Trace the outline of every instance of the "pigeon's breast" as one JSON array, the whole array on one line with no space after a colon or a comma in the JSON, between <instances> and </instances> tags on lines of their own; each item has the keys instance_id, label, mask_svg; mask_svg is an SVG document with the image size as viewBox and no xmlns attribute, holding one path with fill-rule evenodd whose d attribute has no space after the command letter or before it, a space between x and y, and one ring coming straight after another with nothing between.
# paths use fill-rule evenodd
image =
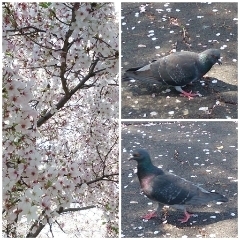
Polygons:
<instances>
[{"instance_id":1,"label":"pigeon's breast","mask_svg":"<svg viewBox=\"0 0 240 240\"><path fill-rule=\"evenodd\" d=\"M148 176L142 178L140 182L141 188L144 193L148 198L152 199L151 194L152 196L153 189L152 184L153 178L156 176L152 175L148 175Z\"/></svg>"}]
</instances>

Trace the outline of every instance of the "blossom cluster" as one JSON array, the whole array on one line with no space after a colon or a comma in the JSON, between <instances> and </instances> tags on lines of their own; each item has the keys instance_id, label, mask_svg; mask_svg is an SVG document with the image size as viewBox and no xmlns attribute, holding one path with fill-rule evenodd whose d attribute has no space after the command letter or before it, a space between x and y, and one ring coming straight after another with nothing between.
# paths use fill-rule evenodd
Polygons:
<instances>
[{"instance_id":1,"label":"blossom cluster","mask_svg":"<svg viewBox=\"0 0 240 240\"><path fill-rule=\"evenodd\" d=\"M5 236L12 237L26 236L33 237L46 225L56 222L62 213L68 213L70 221L72 203L78 203L79 211L84 207L93 206L103 211L102 225L106 230L108 236L117 236L118 222L118 96L118 22L113 3L3 3L3 210L3 228Z\"/></svg>"}]
</instances>

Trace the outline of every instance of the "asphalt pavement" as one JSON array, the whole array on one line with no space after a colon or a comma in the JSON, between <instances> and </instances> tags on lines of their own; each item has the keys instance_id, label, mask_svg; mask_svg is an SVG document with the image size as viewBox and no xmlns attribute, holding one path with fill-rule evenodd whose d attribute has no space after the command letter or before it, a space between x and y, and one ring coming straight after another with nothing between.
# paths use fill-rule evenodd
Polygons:
<instances>
[{"instance_id":1,"label":"asphalt pavement","mask_svg":"<svg viewBox=\"0 0 240 240\"><path fill-rule=\"evenodd\" d=\"M237 187L237 169L238 165L237 156L237 122L231 121L179 121L177 122L122 122L122 140L121 185L122 189L121 198L121 229L122 227L121 236L125 238L178 238L184 237L193 238L237 238L238 234L238 210ZM220 205L214 203L210 203L206 206L197 207L192 210L197 216L190 218L189 222L185 223L180 223L177 219L183 215L181 211L177 211L170 208L167 211L167 222L162 222L161 216L145 221L140 217L148 212L155 209L157 205L142 194L140 188L136 173L136 162L128 160L133 150L139 148L144 148L148 150L155 166L161 167L164 171L169 171L197 184L210 191L214 190L226 196L230 200Z\"/></svg>"},{"instance_id":2,"label":"asphalt pavement","mask_svg":"<svg viewBox=\"0 0 240 240\"><path fill-rule=\"evenodd\" d=\"M207 3L194 2L190 3L179 3L175 2L167 3L155 2L153 3L122 3L122 12L121 10L122 22L121 37L122 75L127 68L142 66L159 57L170 54L174 50L179 51L183 50L188 51L201 52L208 48L216 48L221 49L222 62L221 66L217 64L199 81L190 86L183 87L187 91L200 92L203 97L196 97L190 100L180 96L178 92L172 87L139 82L122 82L122 108L121 113L123 119L231 119L237 119L238 87L238 74L237 70L238 60L238 46L237 42L238 36L238 20L238 2L215 3L217 2Z\"/></svg>"}]
</instances>

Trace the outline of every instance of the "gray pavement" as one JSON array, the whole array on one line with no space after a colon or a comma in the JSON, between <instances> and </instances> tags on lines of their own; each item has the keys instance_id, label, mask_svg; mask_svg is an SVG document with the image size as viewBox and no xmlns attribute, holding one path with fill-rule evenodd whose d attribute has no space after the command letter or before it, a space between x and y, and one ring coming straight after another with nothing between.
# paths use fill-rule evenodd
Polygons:
<instances>
[{"instance_id":1,"label":"gray pavement","mask_svg":"<svg viewBox=\"0 0 240 240\"><path fill-rule=\"evenodd\" d=\"M220 238L237 238L238 231L237 174L237 123L232 121L217 122L197 121L180 122L158 122L154 123L122 122L122 160L121 167L122 171L121 180L122 186L121 203L122 215L121 219L122 237L127 238L179 238L183 237L194 238L198 237L205 238L213 237ZM182 212L174 210L170 208L167 212L167 223L162 223L161 217L152 219L145 222L140 218L150 210L154 210L157 205L142 194L140 188L136 173L136 162L128 160L131 155L130 153L137 148L144 148L149 151L153 162L156 166L160 166L164 171L170 171L195 183L202 184L201 186L208 190L215 190L229 198L229 202L218 205L212 202L207 206L194 208L193 212L199 216L192 217L188 223L181 223L176 220L182 216ZM176 150L179 156L174 155Z\"/></svg>"},{"instance_id":2,"label":"gray pavement","mask_svg":"<svg viewBox=\"0 0 240 240\"><path fill-rule=\"evenodd\" d=\"M237 62L238 58L237 49L237 15L237 3L168 3L158 3L122 3L122 44L122 74L127 68L142 66L157 58L169 54L174 48L178 51L185 50L200 52L208 48L217 48L221 49L222 61L222 65L214 65L210 72L202 79L202 83L198 82L190 86L186 86L183 90L196 92L199 91L203 96L189 100L180 96L178 92L172 87L158 85L154 85L137 81L133 83L126 82L122 82L122 119L153 119L224 119L228 118L237 119L237 104L238 100L237 93ZM143 12L140 13L140 6L142 5ZM172 91L166 93L167 88Z\"/></svg>"}]
</instances>

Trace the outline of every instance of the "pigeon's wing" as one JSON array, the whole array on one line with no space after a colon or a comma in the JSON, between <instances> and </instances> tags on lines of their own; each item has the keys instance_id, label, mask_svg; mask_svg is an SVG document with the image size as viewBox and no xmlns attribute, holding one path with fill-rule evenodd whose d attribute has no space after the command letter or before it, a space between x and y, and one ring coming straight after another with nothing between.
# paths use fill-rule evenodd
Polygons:
<instances>
[{"instance_id":1,"label":"pigeon's wing","mask_svg":"<svg viewBox=\"0 0 240 240\"><path fill-rule=\"evenodd\" d=\"M181 52L177 53L171 54L156 61L151 64L151 74L156 78L168 85L177 86L183 86L193 81L194 81L198 80L201 76L199 65L200 67L200 65L197 53L189 52Z\"/></svg>"},{"instance_id":2,"label":"pigeon's wing","mask_svg":"<svg viewBox=\"0 0 240 240\"><path fill-rule=\"evenodd\" d=\"M152 199L159 202L170 205L179 204L183 204L187 201L188 201L193 197L195 193L194 189L189 189L190 185L186 186L181 178L177 178L173 175L169 175L165 174L166 175L159 175L152 179L151 188L152 189L151 196Z\"/></svg>"},{"instance_id":3,"label":"pigeon's wing","mask_svg":"<svg viewBox=\"0 0 240 240\"><path fill-rule=\"evenodd\" d=\"M165 204L172 205L178 204L181 205L201 205L213 200L226 202L228 200L220 194L216 193L211 193L187 180L175 175L171 174L167 174L163 175L159 175L152 179L152 190L151 195L152 199Z\"/></svg>"},{"instance_id":4,"label":"pigeon's wing","mask_svg":"<svg viewBox=\"0 0 240 240\"><path fill-rule=\"evenodd\" d=\"M123 76L123 81L130 81L128 80L133 79L138 80L155 84L160 83L159 78L159 76L156 78L151 71L151 67L150 69L151 64L149 64L147 65L135 68L127 69Z\"/></svg>"}]
</instances>

